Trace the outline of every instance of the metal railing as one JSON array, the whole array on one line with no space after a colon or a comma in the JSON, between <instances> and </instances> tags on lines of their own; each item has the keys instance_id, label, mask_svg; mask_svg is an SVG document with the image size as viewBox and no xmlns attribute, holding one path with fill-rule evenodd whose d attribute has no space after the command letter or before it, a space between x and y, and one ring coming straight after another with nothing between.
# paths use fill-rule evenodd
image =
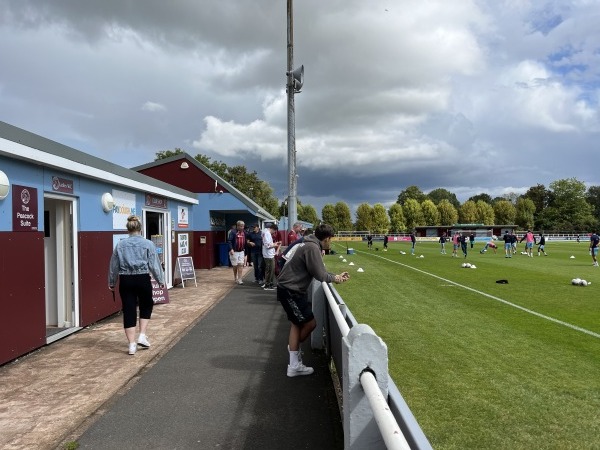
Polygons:
<instances>
[{"instance_id":1,"label":"metal railing","mask_svg":"<svg viewBox=\"0 0 600 450\"><path fill-rule=\"evenodd\" d=\"M383 440L388 450L410 450L410 447L401 430L387 403L378 387L377 381L373 373L366 369L360 376L360 382L367 398Z\"/></svg>"},{"instance_id":2,"label":"metal railing","mask_svg":"<svg viewBox=\"0 0 600 450\"><path fill-rule=\"evenodd\" d=\"M344 434L344 444L346 449L395 449L432 450L431 446L390 376L388 369L387 346L368 325L358 324L336 290L330 284L313 281L311 295L317 327L311 338L312 348L326 350L333 361L342 391L342 410Z\"/></svg>"}]
</instances>

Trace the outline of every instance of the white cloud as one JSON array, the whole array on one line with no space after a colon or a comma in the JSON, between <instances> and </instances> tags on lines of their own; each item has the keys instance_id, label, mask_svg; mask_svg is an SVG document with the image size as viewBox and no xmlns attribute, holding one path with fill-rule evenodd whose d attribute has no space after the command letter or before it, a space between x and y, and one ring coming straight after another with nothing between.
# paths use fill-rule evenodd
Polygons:
<instances>
[{"instance_id":1,"label":"white cloud","mask_svg":"<svg viewBox=\"0 0 600 450\"><path fill-rule=\"evenodd\" d=\"M142 111L155 112L159 112L166 111L166 107L163 105L159 103L148 101L141 106Z\"/></svg>"},{"instance_id":2,"label":"white cloud","mask_svg":"<svg viewBox=\"0 0 600 450\"><path fill-rule=\"evenodd\" d=\"M224 122L215 117L209 116L205 118L206 130L202 135L200 139L193 142L193 146L200 150L209 150L221 156L240 157L251 157L263 159L281 158L283 154L283 144L285 140L284 131L280 128L268 125L264 120L256 120L246 125L237 124L232 121Z\"/></svg>"}]
</instances>

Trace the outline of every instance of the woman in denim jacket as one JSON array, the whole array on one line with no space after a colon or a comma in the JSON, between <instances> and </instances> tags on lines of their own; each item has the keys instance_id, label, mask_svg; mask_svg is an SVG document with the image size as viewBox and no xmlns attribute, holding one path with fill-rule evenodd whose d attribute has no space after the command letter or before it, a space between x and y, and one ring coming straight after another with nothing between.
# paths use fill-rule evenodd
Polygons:
<instances>
[{"instance_id":1,"label":"woman in denim jacket","mask_svg":"<svg viewBox=\"0 0 600 450\"><path fill-rule=\"evenodd\" d=\"M115 247L110 261L108 282L110 291L114 291L117 280L119 278L119 292L122 302L123 317L125 333L128 340L128 354L135 355L138 345L146 349L151 346L146 337L146 329L152 313L153 307L152 289L150 273L159 284L164 289L164 274L157 255L156 248L153 242L141 236L141 223L139 217L132 215L127 218L127 229L130 237L119 241ZM138 302L140 315L140 333L136 344L135 338L137 306Z\"/></svg>"}]
</instances>

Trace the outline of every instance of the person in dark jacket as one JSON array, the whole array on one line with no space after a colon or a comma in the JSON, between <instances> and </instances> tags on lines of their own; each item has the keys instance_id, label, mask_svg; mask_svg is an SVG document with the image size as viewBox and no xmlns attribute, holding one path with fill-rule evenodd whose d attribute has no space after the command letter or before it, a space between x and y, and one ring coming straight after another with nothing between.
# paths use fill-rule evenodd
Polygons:
<instances>
[{"instance_id":1,"label":"person in dark jacket","mask_svg":"<svg viewBox=\"0 0 600 450\"><path fill-rule=\"evenodd\" d=\"M253 247L256 245L248 240L248 234L245 230L245 223L239 219L236 223L236 227L231 229L227 238L227 242L229 245L229 254L230 262L233 268L234 281L238 284L243 284L242 275L243 277L243 269L245 262L245 249L248 241L248 246Z\"/></svg>"},{"instance_id":2,"label":"person in dark jacket","mask_svg":"<svg viewBox=\"0 0 600 450\"><path fill-rule=\"evenodd\" d=\"M327 272L322 257L323 246L329 243L334 234L333 228L327 224L321 224L315 230L314 235L304 236L303 241L293 246L295 251L288 253L288 258L279 275L277 282L277 298L282 305L291 324L288 341L289 363L287 369L287 377L293 377L303 375L309 375L314 372L313 368L305 366L302 361L300 344L309 337L317 325L309 303L307 294L313 278L321 282L336 283L341 283L350 279L347 271L337 275Z\"/></svg>"},{"instance_id":3,"label":"person in dark jacket","mask_svg":"<svg viewBox=\"0 0 600 450\"><path fill-rule=\"evenodd\" d=\"M537 253L539 257L542 252L545 256L548 256L546 252L545 251L545 243L546 239L542 232L541 234L540 232L539 237L538 245L538 249Z\"/></svg>"},{"instance_id":4,"label":"person in dark jacket","mask_svg":"<svg viewBox=\"0 0 600 450\"><path fill-rule=\"evenodd\" d=\"M460 241L461 249L464 255L464 258L467 258L467 244L468 238L465 233L460 233Z\"/></svg>"},{"instance_id":5,"label":"person in dark jacket","mask_svg":"<svg viewBox=\"0 0 600 450\"><path fill-rule=\"evenodd\" d=\"M595 230L590 237L590 246L589 244L590 255L592 256L593 262L593 266L597 267L598 265L597 255L600 242L600 238L598 234L597 234Z\"/></svg>"},{"instance_id":6,"label":"person in dark jacket","mask_svg":"<svg viewBox=\"0 0 600 450\"><path fill-rule=\"evenodd\" d=\"M513 255L517 254L517 250L518 236L511 231L510 235L511 239L511 250Z\"/></svg>"},{"instance_id":7,"label":"person in dark jacket","mask_svg":"<svg viewBox=\"0 0 600 450\"><path fill-rule=\"evenodd\" d=\"M254 224L251 231L248 234L248 246L250 250L250 258L254 270L255 282L262 285L265 274L264 262L262 252L262 234L258 224Z\"/></svg>"},{"instance_id":8,"label":"person in dark jacket","mask_svg":"<svg viewBox=\"0 0 600 450\"><path fill-rule=\"evenodd\" d=\"M445 245L447 240L447 236L445 232L440 237L438 241L440 243L441 247L441 254L446 254Z\"/></svg>"}]
</instances>

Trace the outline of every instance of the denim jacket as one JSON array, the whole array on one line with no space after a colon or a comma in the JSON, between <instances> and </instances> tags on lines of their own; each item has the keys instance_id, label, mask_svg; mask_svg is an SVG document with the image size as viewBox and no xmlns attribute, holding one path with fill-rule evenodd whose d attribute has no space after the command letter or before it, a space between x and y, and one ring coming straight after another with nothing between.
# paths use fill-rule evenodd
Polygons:
<instances>
[{"instance_id":1,"label":"denim jacket","mask_svg":"<svg viewBox=\"0 0 600 450\"><path fill-rule=\"evenodd\" d=\"M113 252L110 262L108 281L109 286L116 286L117 275L133 275L151 273L155 280L161 285L165 285L164 273L159 261L155 246L153 242L139 235L132 235L125 239L120 240L117 244Z\"/></svg>"}]
</instances>

